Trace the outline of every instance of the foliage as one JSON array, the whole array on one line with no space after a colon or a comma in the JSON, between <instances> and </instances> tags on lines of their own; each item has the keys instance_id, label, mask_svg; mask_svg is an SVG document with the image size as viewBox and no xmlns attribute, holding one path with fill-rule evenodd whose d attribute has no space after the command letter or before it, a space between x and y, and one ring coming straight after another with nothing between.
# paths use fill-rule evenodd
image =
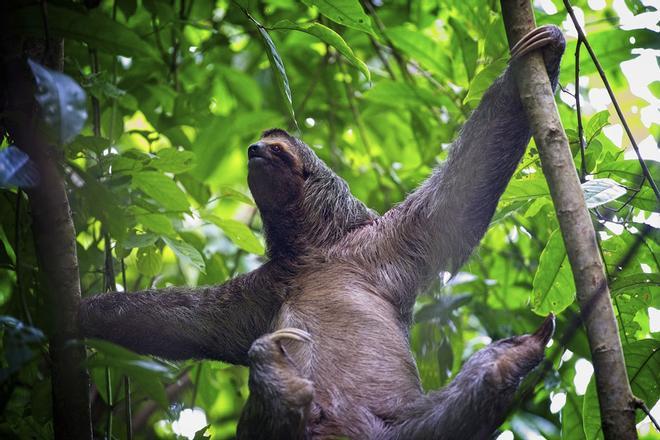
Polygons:
<instances>
[{"instance_id":1,"label":"foliage","mask_svg":"<svg viewBox=\"0 0 660 440\"><path fill-rule=\"evenodd\" d=\"M446 156L449 144L488 86L506 66L507 46L497 1L449 0L388 1L382 7L350 0L191 1L111 0L89 11L79 3L60 0L48 2L48 33L65 38L65 73L81 84L89 96L86 108L89 117L80 135L70 142L71 124L58 131L75 224L83 295L101 292L105 276L113 276L120 287L130 292L153 286L218 284L263 262L264 251L259 219L246 187L246 147L265 129L278 126L296 131L347 181L357 196L381 214L403 198ZM462 271L418 300L411 338L425 389L436 389L450 380L467 357L490 340L528 332L550 311L559 312L557 336L565 335L577 318L574 285L538 156L532 144L504 196L486 238ZM589 103L590 91L601 87L592 64L583 51L581 90L587 148L583 165L591 179L584 184L607 267L633 391L652 408L659 396L658 332L652 333L648 309L660 307L657 229L644 236L645 222L657 221L658 205L637 161L623 154L628 141L614 143L606 134L616 116ZM125 439L125 376L130 378L136 438L173 438L178 427L172 423L186 407L203 409L212 438L231 438L247 392L246 369L209 361L172 364L142 357L102 341L89 341L95 431L105 433L107 420L113 420L112 436ZM24 194L16 189L0 189L0 304L2 343L0 433L4 437L51 437L50 389L43 334L49 320L40 285ZM555 343L553 371L503 426L524 439L534 432L549 438L599 438L598 408L592 380L585 393L575 385L577 360L591 358L585 336L580 329L562 347ZM648 105L646 101L630 94L619 64L638 56L631 51L658 47L658 33L647 29L624 30L613 9L592 10L584 0L578 2L586 16L587 36L620 97L636 137L659 136L658 123L646 128L630 110ZM558 104L579 171L582 166L573 98L566 92ZM15 9L14 31L44 36L40 5ZM562 66L561 85L574 87L575 39L571 39ZM553 15L537 10L538 23L561 23L567 17L562 9ZM567 402L560 412L549 403L563 393ZM626 2L636 15L645 13L643 2ZM648 161L655 182L660 182L660 164ZM111 243L111 274L105 266L105 245ZM58 125L71 111L54 108Z\"/></svg>"}]
</instances>

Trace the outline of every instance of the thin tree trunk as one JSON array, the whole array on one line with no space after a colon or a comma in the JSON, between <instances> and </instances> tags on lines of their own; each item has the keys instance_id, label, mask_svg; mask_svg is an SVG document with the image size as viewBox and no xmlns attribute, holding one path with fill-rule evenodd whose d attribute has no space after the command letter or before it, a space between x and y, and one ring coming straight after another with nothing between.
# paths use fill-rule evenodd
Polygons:
<instances>
[{"instance_id":1,"label":"thin tree trunk","mask_svg":"<svg viewBox=\"0 0 660 440\"><path fill-rule=\"evenodd\" d=\"M541 160L543 171L548 182L575 282L578 300L590 345L599 401L602 427L606 439L624 440L637 438L635 422L634 401L627 375L616 321L592 223L586 206L565 133L561 124L542 57L537 52L521 62L516 73L517 82L524 108L530 121ZM533 12L529 0L500 0L508 41L510 47L535 27Z\"/></svg>"},{"instance_id":2,"label":"thin tree trunk","mask_svg":"<svg viewBox=\"0 0 660 440\"><path fill-rule=\"evenodd\" d=\"M49 320L48 327L52 389L54 432L56 439L77 440L87 440L92 438L89 399L89 378L83 364L85 357L84 345L73 343L78 336L77 315L81 295L76 248L76 237L64 181L59 168L58 159L63 153L44 138L38 131L38 107L33 97L33 80L25 60L26 54L54 69L62 70L62 41L50 40L46 45L43 39L31 39L19 37L6 37L1 40L2 82L7 106L4 110L8 116L3 120L10 137L17 146L26 152L35 163L40 175L40 182L37 187L26 190L29 198L32 227L40 271L40 292L47 300Z\"/></svg>"}]
</instances>

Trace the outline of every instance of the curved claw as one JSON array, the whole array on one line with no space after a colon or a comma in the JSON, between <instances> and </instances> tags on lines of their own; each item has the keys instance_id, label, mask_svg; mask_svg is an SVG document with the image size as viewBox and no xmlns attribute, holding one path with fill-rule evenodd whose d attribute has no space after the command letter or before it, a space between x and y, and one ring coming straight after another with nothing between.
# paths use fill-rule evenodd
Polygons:
<instances>
[{"instance_id":1,"label":"curved claw","mask_svg":"<svg viewBox=\"0 0 660 440\"><path fill-rule=\"evenodd\" d=\"M301 342L311 342L312 340L311 335L307 332L303 330L295 328L284 328L278 330L274 332L269 336L272 341L279 341L283 339L290 339L295 340Z\"/></svg>"},{"instance_id":2,"label":"curved claw","mask_svg":"<svg viewBox=\"0 0 660 440\"><path fill-rule=\"evenodd\" d=\"M538 329L530 336L538 340L545 346L553 336L555 331L555 315L551 312L545 319Z\"/></svg>"},{"instance_id":3,"label":"curved claw","mask_svg":"<svg viewBox=\"0 0 660 440\"><path fill-rule=\"evenodd\" d=\"M522 57L527 54L552 42L554 30L551 26L546 25L534 29L521 38L510 50L511 56L511 60Z\"/></svg>"}]
</instances>

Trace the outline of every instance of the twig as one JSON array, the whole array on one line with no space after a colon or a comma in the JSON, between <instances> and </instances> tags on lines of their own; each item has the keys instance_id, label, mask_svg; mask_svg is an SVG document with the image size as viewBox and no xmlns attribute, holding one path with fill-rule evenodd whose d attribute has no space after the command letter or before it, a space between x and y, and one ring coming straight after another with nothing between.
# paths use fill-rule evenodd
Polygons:
<instances>
[{"instance_id":1,"label":"twig","mask_svg":"<svg viewBox=\"0 0 660 440\"><path fill-rule=\"evenodd\" d=\"M32 326L33 324L32 318L28 306L22 284L21 267L21 249L20 251L21 244L20 235L22 221L20 213L21 213L21 207L22 191L19 187L16 194L15 215L15 241L14 245L15 261L16 285L19 295L24 316L29 325Z\"/></svg>"},{"instance_id":2,"label":"twig","mask_svg":"<svg viewBox=\"0 0 660 440\"><path fill-rule=\"evenodd\" d=\"M126 374L124 377L124 389L125 411L126 426L127 440L133 440L132 410L131 387L131 382L129 377ZM125 265L124 258L120 259L121 264L122 284L124 289L124 293L128 292L127 286Z\"/></svg>"},{"instance_id":3,"label":"twig","mask_svg":"<svg viewBox=\"0 0 660 440\"><path fill-rule=\"evenodd\" d=\"M660 431L660 426L657 421L654 417L646 404L642 399L635 397L634 398L636 407L644 412L649 418L657 431Z\"/></svg>"},{"instance_id":4,"label":"twig","mask_svg":"<svg viewBox=\"0 0 660 440\"><path fill-rule=\"evenodd\" d=\"M645 162L641 155L639 148L635 140L611 87L603 69L596 55L590 45L576 17L569 0L562 0L565 6L567 11L570 16L578 34L578 40L583 42L602 80L613 104L617 114L623 126L640 163L644 176L653 190L657 200L660 200L660 191L655 183Z\"/></svg>"},{"instance_id":5,"label":"twig","mask_svg":"<svg viewBox=\"0 0 660 440\"><path fill-rule=\"evenodd\" d=\"M580 51L582 40L578 39L575 51L575 97L577 118L578 136L581 157L580 176L580 180L583 184L585 182L587 170L586 171L585 151L584 132L581 113L580 92L580 81L579 77L580 71Z\"/></svg>"}]
</instances>

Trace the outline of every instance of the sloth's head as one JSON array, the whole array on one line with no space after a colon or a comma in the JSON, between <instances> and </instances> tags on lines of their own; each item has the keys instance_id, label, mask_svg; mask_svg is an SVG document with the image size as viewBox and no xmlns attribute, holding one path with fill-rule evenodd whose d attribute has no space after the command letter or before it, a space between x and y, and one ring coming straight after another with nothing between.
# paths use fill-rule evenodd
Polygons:
<instances>
[{"instance_id":1,"label":"sloth's head","mask_svg":"<svg viewBox=\"0 0 660 440\"><path fill-rule=\"evenodd\" d=\"M282 212L303 201L305 183L312 173L319 168L320 160L310 148L302 142L285 131L280 129L271 129L264 132L259 140L248 147L248 183L255 201L262 212Z\"/></svg>"},{"instance_id":2,"label":"sloth's head","mask_svg":"<svg viewBox=\"0 0 660 440\"><path fill-rule=\"evenodd\" d=\"M349 231L372 220L376 216L361 202L352 195L346 182L338 176L301 140L280 129L271 129L264 132L259 140L248 147L248 185L261 214L264 223L269 249L275 246L286 247L296 236L306 243L327 244L336 240Z\"/></svg>"}]
</instances>

